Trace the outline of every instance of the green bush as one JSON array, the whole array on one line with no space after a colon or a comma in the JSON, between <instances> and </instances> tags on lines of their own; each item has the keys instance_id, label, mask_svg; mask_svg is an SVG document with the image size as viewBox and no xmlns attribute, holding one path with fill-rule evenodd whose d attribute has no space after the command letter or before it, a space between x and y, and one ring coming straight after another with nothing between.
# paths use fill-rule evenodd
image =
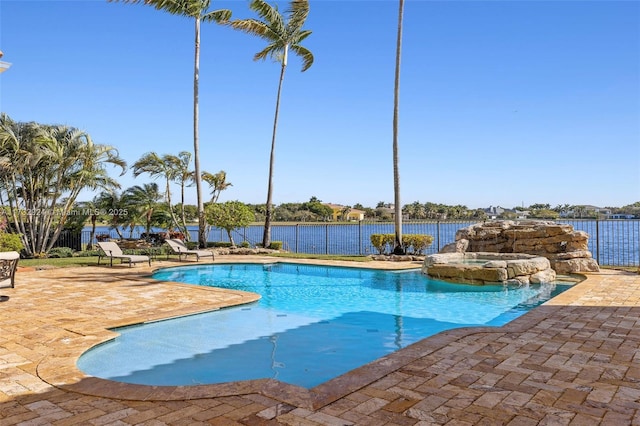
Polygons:
<instances>
[{"instance_id":1,"label":"green bush","mask_svg":"<svg viewBox=\"0 0 640 426\"><path fill-rule=\"evenodd\" d=\"M212 248L227 248L231 247L231 243L229 242L225 242L220 241L216 242L209 242L207 243L207 247Z\"/></svg>"},{"instance_id":2,"label":"green bush","mask_svg":"<svg viewBox=\"0 0 640 426\"><path fill-rule=\"evenodd\" d=\"M379 254L385 254L387 251L387 245L392 247L395 239L395 234L373 234L369 237L372 244L379 252Z\"/></svg>"},{"instance_id":3,"label":"green bush","mask_svg":"<svg viewBox=\"0 0 640 426\"><path fill-rule=\"evenodd\" d=\"M409 248L412 247L412 253L418 255L423 254L424 250L431 245L434 239L433 236L424 234L408 234L403 236L403 244L405 251L409 252Z\"/></svg>"},{"instance_id":4,"label":"green bush","mask_svg":"<svg viewBox=\"0 0 640 426\"><path fill-rule=\"evenodd\" d=\"M422 234L405 234L403 237L403 247L406 252L411 252L414 254L423 254L423 252L433 241L433 236ZM371 244L379 251L379 254L384 254L389 253L393 250L395 239L395 234L372 234L370 237ZM412 247L412 251L408 250Z\"/></svg>"},{"instance_id":5,"label":"green bush","mask_svg":"<svg viewBox=\"0 0 640 426\"><path fill-rule=\"evenodd\" d=\"M241 243L240 244L239 246L243 248L248 248L250 247L250 243L246 240Z\"/></svg>"},{"instance_id":6,"label":"green bush","mask_svg":"<svg viewBox=\"0 0 640 426\"><path fill-rule=\"evenodd\" d=\"M378 250L379 254L383 254L386 244L384 241L384 235L382 234L373 234L371 235L370 236L370 241L373 246Z\"/></svg>"},{"instance_id":7,"label":"green bush","mask_svg":"<svg viewBox=\"0 0 640 426\"><path fill-rule=\"evenodd\" d=\"M283 242L281 241L272 241L269 246L269 249L277 250L281 250L283 246Z\"/></svg>"},{"instance_id":8,"label":"green bush","mask_svg":"<svg viewBox=\"0 0 640 426\"><path fill-rule=\"evenodd\" d=\"M5 251L15 251L20 252L24 247L19 235L10 233L0 232L0 251L4 252Z\"/></svg>"},{"instance_id":9,"label":"green bush","mask_svg":"<svg viewBox=\"0 0 640 426\"><path fill-rule=\"evenodd\" d=\"M100 250L84 250L82 251L73 253L74 258L75 257L91 257L98 256L102 253L101 252Z\"/></svg>"},{"instance_id":10,"label":"green bush","mask_svg":"<svg viewBox=\"0 0 640 426\"><path fill-rule=\"evenodd\" d=\"M189 242L185 242L187 249L192 250L198 249L198 242L196 241L187 241Z\"/></svg>"},{"instance_id":11,"label":"green bush","mask_svg":"<svg viewBox=\"0 0 640 426\"><path fill-rule=\"evenodd\" d=\"M62 258L73 257L73 249L72 249L68 247L55 247L50 250L48 254L49 259L50 258Z\"/></svg>"}]
</instances>

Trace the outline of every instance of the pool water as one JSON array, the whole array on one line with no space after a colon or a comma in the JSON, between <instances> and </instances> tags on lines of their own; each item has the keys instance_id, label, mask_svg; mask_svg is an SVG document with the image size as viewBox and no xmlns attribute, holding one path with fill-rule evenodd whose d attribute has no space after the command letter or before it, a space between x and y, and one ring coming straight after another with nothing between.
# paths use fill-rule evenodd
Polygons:
<instances>
[{"instance_id":1,"label":"pool water","mask_svg":"<svg viewBox=\"0 0 640 426\"><path fill-rule=\"evenodd\" d=\"M259 302L212 312L117 329L120 337L85 352L78 362L78 367L87 374L121 382L154 385L196 385L265 378L273 378L289 383L310 388L424 338L448 329L470 326L498 326L506 323L568 288L568 284L525 286L517 288L452 284L428 278L416 270L400 272L353 268L276 263L272 264L224 264L168 268L153 274L156 279L255 292L263 296Z\"/></svg>"}]
</instances>

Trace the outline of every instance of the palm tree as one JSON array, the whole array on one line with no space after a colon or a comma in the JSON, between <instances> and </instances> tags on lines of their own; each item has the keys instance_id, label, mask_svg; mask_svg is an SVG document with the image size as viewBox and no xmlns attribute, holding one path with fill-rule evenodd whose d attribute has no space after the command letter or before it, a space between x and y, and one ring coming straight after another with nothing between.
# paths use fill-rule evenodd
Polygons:
<instances>
[{"instance_id":1,"label":"palm tree","mask_svg":"<svg viewBox=\"0 0 640 426\"><path fill-rule=\"evenodd\" d=\"M96 208L107 216L108 223L110 228L115 230L121 240L124 238L121 228L129 222L129 211L123 199L123 195L113 190L100 192L92 201Z\"/></svg>"},{"instance_id":2,"label":"palm tree","mask_svg":"<svg viewBox=\"0 0 640 426\"><path fill-rule=\"evenodd\" d=\"M163 157L168 164L174 169L174 181L180 185L181 193L181 203L180 207L181 217L181 231L185 236L188 242L190 239L190 234L187 229L185 205L185 186L191 186L194 179L194 172L190 170L191 153L187 151L182 151L176 156L170 155L166 155Z\"/></svg>"},{"instance_id":3,"label":"palm tree","mask_svg":"<svg viewBox=\"0 0 640 426\"><path fill-rule=\"evenodd\" d=\"M7 207L8 220L20 235L28 256L49 252L63 229L78 196L82 190L117 188L119 184L107 175L106 164L121 166L123 174L126 169L126 162L120 158L114 147L94 143L89 134L70 126L51 126L34 123L19 123L12 120L5 114L0 114L0 158L2 165L0 172L0 204Z\"/></svg>"},{"instance_id":4,"label":"palm tree","mask_svg":"<svg viewBox=\"0 0 640 426\"><path fill-rule=\"evenodd\" d=\"M268 247L270 243L271 223L273 209L272 200L276 134L281 93L283 80L288 60L289 50L299 56L303 60L302 72L306 71L312 64L314 59L312 53L300 44L304 40L310 35L311 31L302 29L309 12L309 0L291 0L289 8L286 12L287 20L280 13L277 7L270 5L262 0L252 0L249 7L263 20L251 19L236 20L228 23L233 28L257 36L267 41L268 45L262 50L254 55L254 60L263 60L269 57L280 63L281 68L277 94L271 146L264 232L263 237L263 247Z\"/></svg>"},{"instance_id":5,"label":"palm tree","mask_svg":"<svg viewBox=\"0 0 640 426\"><path fill-rule=\"evenodd\" d=\"M231 182L226 182L226 172L222 170L215 174L212 174L208 172L202 172L202 179L209 184L211 192L211 203L216 203L222 191L227 189L229 186L233 186Z\"/></svg>"},{"instance_id":6,"label":"palm tree","mask_svg":"<svg viewBox=\"0 0 640 426\"><path fill-rule=\"evenodd\" d=\"M173 166L173 161L168 159L167 155L160 157L156 152L150 152L145 154L137 161L133 165L133 176L136 177L143 173L147 173L151 178L163 177L165 180L165 197L173 226L179 227L178 220L173 212L170 185L171 182L176 179L177 171Z\"/></svg>"},{"instance_id":7,"label":"palm tree","mask_svg":"<svg viewBox=\"0 0 640 426\"><path fill-rule=\"evenodd\" d=\"M155 7L156 9L165 11L171 14L178 15L194 19L195 27L194 81L194 112L193 117L194 163L195 169L194 176L194 180L196 184L199 224L198 231L198 236L199 246L203 249L206 245L204 203L202 197L202 188L199 151L199 75L200 49L200 30L201 22L225 22L229 20L231 16L231 11L227 9L223 9L208 11L212 0L108 0L113 2L121 1L125 3L143 3Z\"/></svg>"},{"instance_id":8,"label":"palm tree","mask_svg":"<svg viewBox=\"0 0 640 426\"><path fill-rule=\"evenodd\" d=\"M133 208L135 205L139 217L143 217L145 221L145 231L148 237L151 232L153 214L157 207L158 201L163 197L156 183L149 183L142 186L137 185L129 188L124 192L123 197L125 204Z\"/></svg>"},{"instance_id":9,"label":"palm tree","mask_svg":"<svg viewBox=\"0 0 640 426\"><path fill-rule=\"evenodd\" d=\"M343 221L348 221L348 216L351 211L351 206L344 206L341 210L341 216Z\"/></svg>"},{"instance_id":10,"label":"palm tree","mask_svg":"<svg viewBox=\"0 0 640 426\"><path fill-rule=\"evenodd\" d=\"M399 0L398 25L397 36L395 68L394 91L393 130L393 165L394 187L395 221L395 239L393 252L397 254L405 254L402 238L402 214L400 192L399 160L398 144L399 98L400 68L402 40L402 32L404 0Z\"/></svg>"}]
</instances>

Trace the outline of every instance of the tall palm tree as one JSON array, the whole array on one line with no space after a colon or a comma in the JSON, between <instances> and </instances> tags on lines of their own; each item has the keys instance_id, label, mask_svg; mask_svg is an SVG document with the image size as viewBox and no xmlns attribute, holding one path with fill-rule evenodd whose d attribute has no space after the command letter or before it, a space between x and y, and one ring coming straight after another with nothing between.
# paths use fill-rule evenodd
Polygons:
<instances>
[{"instance_id":1,"label":"tall palm tree","mask_svg":"<svg viewBox=\"0 0 640 426\"><path fill-rule=\"evenodd\" d=\"M312 33L302 28L307 18L309 11L309 0L291 0L289 7L286 12L287 19L281 14L276 6L272 6L262 0L251 0L250 7L262 20L250 19L234 20L228 24L233 28L264 39L268 44L264 49L254 55L254 60L263 60L269 57L280 63L281 68L277 94L271 145L268 184L263 242L263 248L270 245L271 224L273 209L272 200L276 134L282 86L290 50L302 59L302 72L306 71L312 64L314 59L312 53L300 44Z\"/></svg>"},{"instance_id":2,"label":"tall palm tree","mask_svg":"<svg viewBox=\"0 0 640 426\"><path fill-rule=\"evenodd\" d=\"M393 167L394 187L395 221L395 232L394 253L399 254L404 254L403 238L402 231L402 213L400 191L399 160L398 135L399 119L399 95L401 55L404 0L399 0L398 24L397 35L395 69L394 88L393 130Z\"/></svg>"},{"instance_id":3,"label":"tall palm tree","mask_svg":"<svg viewBox=\"0 0 640 426\"><path fill-rule=\"evenodd\" d=\"M196 184L199 223L198 232L198 236L199 246L203 249L206 245L204 204L202 196L202 187L199 150L199 73L200 51L200 28L202 22L216 22L221 23L229 20L231 16L231 11L227 9L223 9L208 11L212 0L108 0L114 2L121 1L125 3L143 3L154 7L158 10L162 10L171 14L182 16L194 19L195 27L194 81L193 129L194 149L194 180Z\"/></svg>"}]
</instances>

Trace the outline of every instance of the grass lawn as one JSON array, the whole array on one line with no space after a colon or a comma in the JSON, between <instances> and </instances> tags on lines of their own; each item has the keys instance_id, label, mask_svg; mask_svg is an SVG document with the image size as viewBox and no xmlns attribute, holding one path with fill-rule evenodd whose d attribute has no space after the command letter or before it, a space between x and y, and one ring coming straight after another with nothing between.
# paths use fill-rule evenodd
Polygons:
<instances>
[{"instance_id":1,"label":"grass lawn","mask_svg":"<svg viewBox=\"0 0 640 426\"><path fill-rule=\"evenodd\" d=\"M98 256L91 256L89 257L77 257L57 258L35 259L20 259L18 265L24 267L37 267L45 265L46 266L58 267L87 266L98 266ZM104 264L109 260L103 260L102 264Z\"/></svg>"}]
</instances>

